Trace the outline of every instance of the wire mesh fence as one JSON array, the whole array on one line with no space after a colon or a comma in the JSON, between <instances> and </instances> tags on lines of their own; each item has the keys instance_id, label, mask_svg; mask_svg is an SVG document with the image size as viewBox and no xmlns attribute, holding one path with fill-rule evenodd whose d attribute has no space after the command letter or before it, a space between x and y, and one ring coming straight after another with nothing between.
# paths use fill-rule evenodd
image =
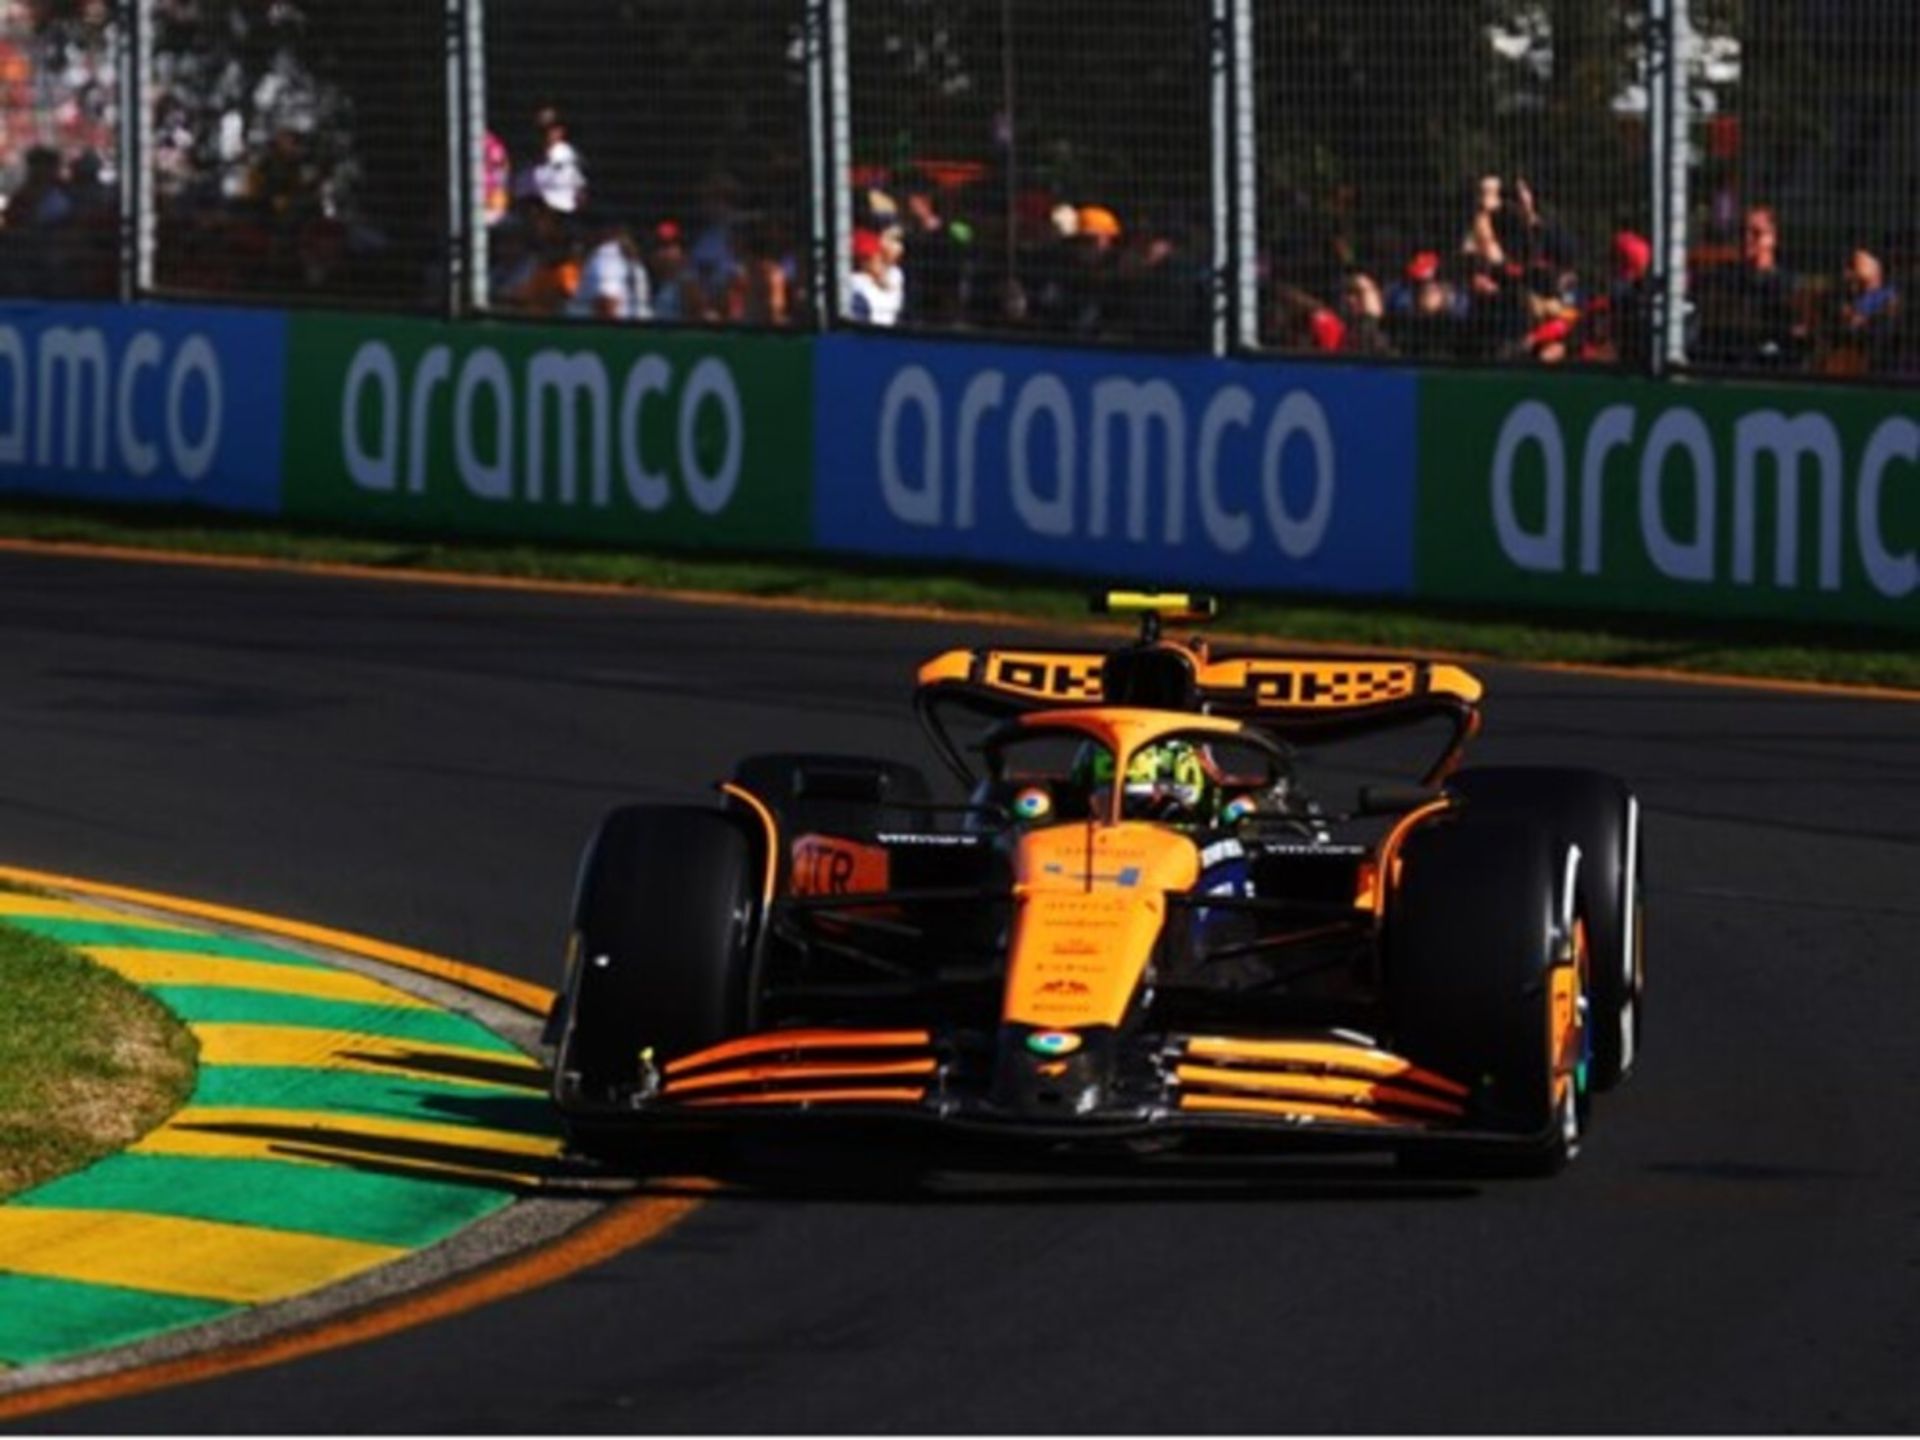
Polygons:
<instances>
[{"instance_id":1,"label":"wire mesh fence","mask_svg":"<svg viewBox=\"0 0 1920 1440\"><path fill-rule=\"evenodd\" d=\"M143 0L141 22L152 58L141 80L155 222L150 284L155 293L414 309L439 307L448 259L446 17L441 6L416 0Z\"/></svg>"},{"instance_id":2,"label":"wire mesh fence","mask_svg":"<svg viewBox=\"0 0 1920 1440\"><path fill-rule=\"evenodd\" d=\"M1839 377L1920 373L1914 326L1902 308L1902 292L1920 276L1920 7L1908 0L1694 0L1688 50L1690 125L1688 209L1690 315L1688 357L1702 368Z\"/></svg>"},{"instance_id":3,"label":"wire mesh fence","mask_svg":"<svg viewBox=\"0 0 1920 1440\"><path fill-rule=\"evenodd\" d=\"M784 327L850 325L1191 349L1237 342L1265 352L1399 361L1868 377L1920 377L1920 335L1903 302L1920 266L1920 8L1906 0L997 0L0 0L0 294L105 297L130 275L144 294L612 321ZM1671 52L1680 123L1667 124Z\"/></svg>"},{"instance_id":4,"label":"wire mesh fence","mask_svg":"<svg viewBox=\"0 0 1920 1440\"><path fill-rule=\"evenodd\" d=\"M115 295L119 282L118 113L122 34L110 7L103 4L5 2L0 4L0 193L6 201L0 232L0 294L93 297Z\"/></svg>"},{"instance_id":5,"label":"wire mesh fence","mask_svg":"<svg viewBox=\"0 0 1920 1440\"><path fill-rule=\"evenodd\" d=\"M1482 0L1358 0L1332 7L1312 0L1256 0L1257 178L1261 339L1273 349L1370 357L1528 364L1645 362L1652 255L1647 133L1646 18L1640 6L1615 0L1565 0L1526 6Z\"/></svg>"},{"instance_id":6,"label":"wire mesh fence","mask_svg":"<svg viewBox=\"0 0 1920 1440\"><path fill-rule=\"evenodd\" d=\"M1204 0L879 0L852 5L849 28L854 268L846 315L853 323L1191 347L1204 340L1212 222L1209 181L1209 7Z\"/></svg>"},{"instance_id":7,"label":"wire mesh fence","mask_svg":"<svg viewBox=\"0 0 1920 1440\"><path fill-rule=\"evenodd\" d=\"M483 213L487 233L486 304L500 313L591 319L788 327L811 325L807 93L803 0L489 0L486 11Z\"/></svg>"}]
</instances>

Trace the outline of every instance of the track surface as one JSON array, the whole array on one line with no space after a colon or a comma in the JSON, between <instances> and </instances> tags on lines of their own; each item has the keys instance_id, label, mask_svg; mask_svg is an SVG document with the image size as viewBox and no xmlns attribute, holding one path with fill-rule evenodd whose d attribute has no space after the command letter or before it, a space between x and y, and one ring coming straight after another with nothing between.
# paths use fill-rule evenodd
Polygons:
<instances>
[{"instance_id":1,"label":"track surface","mask_svg":"<svg viewBox=\"0 0 1920 1440\"><path fill-rule=\"evenodd\" d=\"M1913 1430L1920 1425L1920 1127L1920 708L1491 670L1490 726L1477 760L1593 763L1630 777L1650 807L1652 1044L1636 1083L1604 1106L1585 1158L1561 1180L1471 1190L1360 1186L1316 1168L1261 1183L968 1177L920 1200L854 1188L808 1200L721 1197L657 1242L546 1290L432 1327L283 1368L34 1420L38 1431L1042 1430ZM638 601L562 599L12 557L0 558L0 811L7 859L323 920L550 981L577 849L599 811L620 799L693 798L743 750L792 746L922 755L904 703L911 664L936 647L985 639L976 628L812 618Z\"/></svg>"}]
</instances>

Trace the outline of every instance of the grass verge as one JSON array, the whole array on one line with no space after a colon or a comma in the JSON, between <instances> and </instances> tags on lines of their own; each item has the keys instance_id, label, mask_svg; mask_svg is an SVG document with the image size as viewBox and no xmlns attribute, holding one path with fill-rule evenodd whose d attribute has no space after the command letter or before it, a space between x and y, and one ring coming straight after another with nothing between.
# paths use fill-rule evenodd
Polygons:
<instances>
[{"instance_id":1,"label":"grass verge","mask_svg":"<svg viewBox=\"0 0 1920 1440\"><path fill-rule=\"evenodd\" d=\"M651 554L578 546L429 541L255 522L180 510L133 511L11 500L0 504L0 537L404 570L603 583L642 589L933 608L953 613L1013 614L1041 621L1084 621L1091 582L1055 581L979 569L932 571L926 567L852 560L802 562L713 554ZM1232 632L1307 643L1362 646L1538 663L1571 663L1920 690L1920 647L1896 631L1760 622L1688 622L1669 616L1541 612L1447 604L1246 597L1230 604L1227 619Z\"/></svg>"},{"instance_id":2,"label":"grass verge","mask_svg":"<svg viewBox=\"0 0 1920 1440\"><path fill-rule=\"evenodd\" d=\"M162 1121L185 1101L193 1082L197 1049L189 1031L157 1001L120 977L60 945L0 923L0 1200L118 1151Z\"/></svg>"}]
</instances>

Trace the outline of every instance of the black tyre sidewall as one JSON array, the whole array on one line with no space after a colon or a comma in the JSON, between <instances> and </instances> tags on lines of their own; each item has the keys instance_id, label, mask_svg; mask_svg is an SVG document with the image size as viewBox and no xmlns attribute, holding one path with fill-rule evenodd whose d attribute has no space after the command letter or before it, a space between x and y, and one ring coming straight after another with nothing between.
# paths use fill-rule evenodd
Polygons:
<instances>
[{"instance_id":1,"label":"black tyre sidewall","mask_svg":"<svg viewBox=\"0 0 1920 1440\"><path fill-rule=\"evenodd\" d=\"M750 1018L750 920L755 896L752 845L742 825L722 812L680 807L630 807L610 813L584 858L574 915L577 961L570 993L571 1019L563 1065L599 1083L630 1082L638 1075L640 1052L651 1049L659 1062L712 1045L744 1030Z\"/></svg>"},{"instance_id":2,"label":"black tyre sidewall","mask_svg":"<svg viewBox=\"0 0 1920 1440\"><path fill-rule=\"evenodd\" d=\"M1394 1049L1406 1058L1471 1087L1469 1125L1540 1142L1544 1153L1565 1154L1555 1105L1550 973L1555 958L1562 877L1556 866L1562 853L1547 833L1516 818L1435 821L1414 832L1401 849L1401 876L1389 902L1385 942L1387 998Z\"/></svg>"},{"instance_id":3,"label":"black tyre sidewall","mask_svg":"<svg viewBox=\"0 0 1920 1440\"><path fill-rule=\"evenodd\" d=\"M1631 1072L1623 1063L1622 1007L1632 1000L1636 1041L1644 1032L1644 1002L1637 916L1641 901L1639 872L1644 866L1644 833L1631 837L1633 796L1622 780L1596 771L1539 767L1492 767L1462 771L1449 785L1474 815L1525 816L1548 828L1562 843L1580 846L1579 909L1586 922L1591 963L1589 996L1593 1051L1588 1083L1596 1091L1612 1090Z\"/></svg>"}]
</instances>

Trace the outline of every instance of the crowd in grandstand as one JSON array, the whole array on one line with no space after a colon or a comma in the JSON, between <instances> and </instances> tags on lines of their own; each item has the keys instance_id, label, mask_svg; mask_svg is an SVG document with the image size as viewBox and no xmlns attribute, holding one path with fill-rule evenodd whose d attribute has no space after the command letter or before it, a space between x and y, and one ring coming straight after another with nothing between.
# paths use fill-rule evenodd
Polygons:
<instances>
[{"instance_id":1,"label":"crowd in grandstand","mask_svg":"<svg viewBox=\"0 0 1920 1440\"><path fill-rule=\"evenodd\" d=\"M1273 350L1401 361L1647 367L1655 341L1656 258L1649 237L1628 227L1583 245L1523 177L1479 179L1456 228L1371 256L1347 237L1271 235L1260 268L1261 338ZM948 163L857 172L845 318L858 325L1184 347L1202 335L1212 296L1205 227L1051 189L1009 189L984 167ZM625 215L602 206L563 113L545 109L516 146L489 134L483 163L491 306L502 313L602 321L787 327L812 323L807 250L793 223L774 219L726 170L714 170L683 214ZM1884 251L1862 243L1833 258L1827 275L1790 272L1790 218L1768 204L1741 209L1736 242L1692 254L1685 353L1703 366L1841 375L1920 372L1920 348ZM346 279L379 234L342 218L328 202L328 172L302 134L284 128L239 162L220 205L166 211L160 232L183 288L234 289L237 263L254 290L351 298ZM98 153L33 144L0 156L16 178L0 198L0 292L54 296L115 293L120 223L118 191Z\"/></svg>"},{"instance_id":2,"label":"crowd in grandstand","mask_svg":"<svg viewBox=\"0 0 1920 1440\"><path fill-rule=\"evenodd\" d=\"M1650 238L1629 228L1616 230L1600 256L1585 255L1568 229L1551 217L1527 182L1490 175L1480 180L1459 231L1392 258L1392 268L1370 268L1356 245L1339 238L1321 243L1319 255L1285 237L1261 261L1262 337L1272 349L1393 360L1556 365L1578 363L1646 367L1654 344L1655 258ZM1114 208L1027 194L1012 206L1013 244L980 234L994 223L946 218L936 189L908 180L904 208L880 185L861 192L850 319L863 323L931 328L1021 329L1091 341L1190 341L1200 333L1209 280L1196 229L1126 224ZM1920 367L1914 337L1882 253L1856 245L1834 278L1797 275L1782 265L1781 218L1772 206L1748 206L1737 250L1693 255L1685 343L1697 362L1731 368L1849 374L1910 372Z\"/></svg>"},{"instance_id":3,"label":"crowd in grandstand","mask_svg":"<svg viewBox=\"0 0 1920 1440\"><path fill-rule=\"evenodd\" d=\"M596 202L588 159L576 148L563 113L549 107L536 115L524 162L516 163L510 144L491 133L485 143L490 305L503 313L633 322L733 324L777 328L799 324L808 313L803 256L789 228L752 209L741 185L723 170L709 174L689 215L623 216Z\"/></svg>"}]
</instances>

